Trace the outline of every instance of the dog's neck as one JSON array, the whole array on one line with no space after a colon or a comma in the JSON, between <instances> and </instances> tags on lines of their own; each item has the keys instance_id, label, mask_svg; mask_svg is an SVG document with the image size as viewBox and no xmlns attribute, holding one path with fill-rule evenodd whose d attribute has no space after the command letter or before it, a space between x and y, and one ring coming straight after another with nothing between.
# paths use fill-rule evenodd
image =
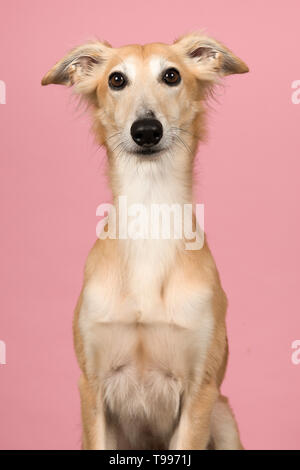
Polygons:
<instances>
[{"instance_id":1,"label":"dog's neck","mask_svg":"<svg viewBox=\"0 0 300 470\"><path fill-rule=\"evenodd\" d=\"M147 157L125 156L122 158L115 158L111 154L109 159L110 165L110 169L109 173L114 205L118 207L118 201L120 196L126 196L128 204L143 204L147 206L151 204L178 204L182 205L192 203L192 169L193 161L184 150L180 151L177 150L175 155L168 152L161 154L154 158L147 160Z\"/></svg>"},{"instance_id":2,"label":"dog's neck","mask_svg":"<svg viewBox=\"0 0 300 470\"><path fill-rule=\"evenodd\" d=\"M115 159L113 155L109 155L110 171L110 181L113 194L113 204L116 211L116 225L121 220L125 211L126 226L131 225L135 212L134 208L130 215L127 208L137 207L137 212L145 214L145 223L137 224L137 232L151 231L149 224L153 227L152 211L154 206L166 207L170 208L176 204L175 212L181 206L179 210L183 212L185 204L192 205L192 159L183 151L179 153L174 154L164 154L158 155L157 159L149 160L141 160L135 156L127 156ZM130 237L121 241L120 249L130 273L130 278L134 285L139 285L142 293L151 286L159 286L162 279L171 265L180 246L184 250L184 239L163 239L157 240L147 236L143 239L134 239ZM160 234L164 223L160 219L155 226Z\"/></svg>"}]
</instances>

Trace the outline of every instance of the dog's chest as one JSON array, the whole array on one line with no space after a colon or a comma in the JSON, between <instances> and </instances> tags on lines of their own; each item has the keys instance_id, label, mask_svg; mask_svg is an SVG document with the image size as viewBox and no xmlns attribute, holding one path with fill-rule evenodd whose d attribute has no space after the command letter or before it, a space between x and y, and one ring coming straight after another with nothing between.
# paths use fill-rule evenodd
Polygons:
<instances>
[{"instance_id":1,"label":"dog's chest","mask_svg":"<svg viewBox=\"0 0 300 470\"><path fill-rule=\"evenodd\" d=\"M176 254L177 242L168 240L160 241L136 240L133 244L129 243L125 248L129 254L126 269L121 272L121 267L106 267L106 272L93 277L86 285L83 294L83 301L81 318L83 324L86 320L92 327L94 323L122 323L126 324L135 323L153 324L158 323L169 324L198 331L212 315L211 308L212 293L209 287L199 280L191 280L189 275L183 272L181 268L176 266Z\"/></svg>"},{"instance_id":2,"label":"dog's chest","mask_svg":"<svg viewBox=\"0 0 300 470\"><path fill-rule=\"evenodd\" d=\"M214 328L210 291L199 283L189 284L174 269L166 281L164 265L159 264L160 253L147 250L147 246L140 245L140 249L145 251L143 259L145 264L133 262L127 274L124 290L124 279L119 280L115 272L108 272L101 279L94 277L85 287L79 321L80 329L85 351L87 373L98 378L106 404L112 414L117 414L124 427L130 421L132 416L137 416L143 429L145 423L163 434L174 425L179 412L182 393L189 384L191 376L198 374L199 378L203 372L206 354Z\"/></svg>"},{"instance_id":3,"label":"dog's chest","mask_svg":"<svg viewBox=\"0 0 300 470\"><path fill-rule=\"evenodd\" d=\"M188 342L194 351L195 357L204 356L211 338L214 324L211 302L211 293L209 289L199 283L186 282L184 276L169 269L167 277L164 264L161 259L162 247L152 250L147 250L147 245L141 245L136 253L136 260L140 258L140 251L143 251L143 262L133 260L126 275L126 280L118 280L116 273L109 272L100 279L96 276L85 287L79 321L80 328L84 343L89 351L102 350L103 356L103 344L106 344L107 358L106 364L113 364L117 367L125 362L135 362L138 357L137 351L141 351L141 346L148 344L143 353L144 363L151 362L151 344L155 345L159 357L169 357L169 365L170 373L177 366L172 363L172 351L182 348L183 341ZM167 252L167 245L163 256L171 258L172 254ZM98 366L94 364L93 368Z\"/></svg>"}]
</instances>

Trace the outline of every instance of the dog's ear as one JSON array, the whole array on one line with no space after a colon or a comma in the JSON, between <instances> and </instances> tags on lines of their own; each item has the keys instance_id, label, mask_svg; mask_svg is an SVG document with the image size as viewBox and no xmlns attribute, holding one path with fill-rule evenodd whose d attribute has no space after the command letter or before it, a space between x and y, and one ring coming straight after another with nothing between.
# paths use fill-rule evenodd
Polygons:
<instances>
[{"instance_id":1,"label":"dog's ear","mask_svg":"<svg viewBox=\"0 0 300 470\"><path fill-rule=\"evenodd\" d=\"M195 74L201 79L211 81L216 81L220 77L227 75L234 74L245 73L249 71L248 67L243 61L236 56L226 47L217 41L200 33L194 33L182 37L175 41L172 47L175 47L177 53L183 54L185 62L192 67Z\"/></svg>"},{"instance_id":2,"label":"dog's ear","mask_svg":"<svg viewBox=\"0 0 300 470\"><path fill-rule=\"evenodd\" d=\"M101 66L107 59L111 50L111 46L107 43L95 41L96 42L90 42L74 48L62 59L56 63L53 67L42 79L42 85L56 84L60 84L69 86L74 85L79 85L86 81L89 82L96 68Z\"/></svg>"}]
</instances>

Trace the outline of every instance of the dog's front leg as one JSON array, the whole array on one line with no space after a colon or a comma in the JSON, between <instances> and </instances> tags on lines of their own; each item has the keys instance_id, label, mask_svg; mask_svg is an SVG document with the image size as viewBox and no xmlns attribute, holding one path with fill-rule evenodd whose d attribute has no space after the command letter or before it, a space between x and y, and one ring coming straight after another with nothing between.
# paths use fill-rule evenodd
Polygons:
<instances>
[{"instance_id":1,"label":"dog's front leg","mask_svg":"<svg viewBox=\"0 0 300 470\"><path fill-rule=\"evenodd\" d=\"M209 444L210 436L210 428L211 416L213 408L219 395L219 390L214 382L202 384L197 391L185 397L184 397L181 415L178 426L171 440L170 446L170 450L205 450Z\"/></svg>"},{"instance_id":2,"label":"dog's front leg","mask_svg":"<svg viewBox=\"0 0 300 470\"><path fill-rule=\"evenodd\" d=\"M82 438L82 450L106 450L107 440L106 436L107 432L103 404L97 393L97 388L93 386L84 374L80 377L79 385L81 404L82 426L83 431Z\"/></svg>"}]
</instances>

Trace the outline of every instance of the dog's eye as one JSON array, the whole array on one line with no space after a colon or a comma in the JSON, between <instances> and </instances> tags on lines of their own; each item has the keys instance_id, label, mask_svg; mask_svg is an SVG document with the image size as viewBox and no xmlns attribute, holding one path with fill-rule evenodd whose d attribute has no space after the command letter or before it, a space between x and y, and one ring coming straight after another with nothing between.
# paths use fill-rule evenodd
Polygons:
<instances>
[{"instance_id":1,"label":"dog's eye","mask_svg":"<svg viewBox=\"0 0 300 470\"><path fill-rule=\"evenodd\" d=\"M121 89L125 87L127 83L127 80L125 76L120 72L114 72L110 74L108 82L110 87L113 89Z\"/></svg>"},{"instance_id":2,"label":"dog's eye","mask_svg":"<svg viewBox=\"0 0 300 470\"><path fill-rule=\"evenodd\" d=\"M168 68L164 73L162 77L162 79L167 85L172 86L180 84L181 78L180 74L178 70L174 68Z\"/></svg>"}]
</instances>

